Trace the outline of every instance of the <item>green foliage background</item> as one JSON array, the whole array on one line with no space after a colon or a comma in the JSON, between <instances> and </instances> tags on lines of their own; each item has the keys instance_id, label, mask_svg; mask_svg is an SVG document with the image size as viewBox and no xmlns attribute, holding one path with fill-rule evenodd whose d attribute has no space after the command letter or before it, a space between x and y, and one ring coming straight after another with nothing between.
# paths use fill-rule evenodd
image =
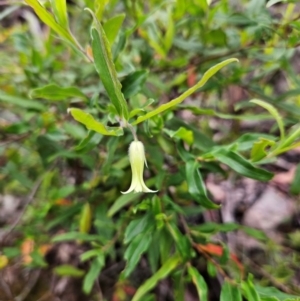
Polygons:
<instances>
[{"instance_id":1,"label":"green foliage background","mask_svg":"<svg viewBox=\"0 0 300 301\"><path fill-rule=\"evenodd\" d=\"M20 257L20 244L27 239L34 239L35 245L30 268L46 267L47 263L37 249L44 244L73 241L78 245L86 244L89 249L80 256L81 261L89 263L87 271L68 265L58 266L52 271L60 276L82 276L82 290L87 294L97 294L94 283L108 262L124 262L123 270L115 276L117 300L156 300L155 290L160 280L169 277L174 301L184 300L184 290L192 282L201 301L209 300L210 289L206 279L221 276L223 280L219 293L221 301L258 300L296 300L299 289L289 285L293 276L293 267L286 272L289 276L274 279L287 287L291 294L280 292L269 279L254 279L248 272L246 263L233 260L225 243L214 242L214 233L242 230L259 240L271 244L270 240L260 231L235 224L204 223L200 225L192 222L206 210L218 209L205 188L205 178L210 172L225 178L233 174L267 182L273 175L267 168L281 154L299 146L299 100L300 84L297 72L291 63L300 35L300 25L297 5L289 1L283 5L266 7L264 0L239 1L235 4L225 1L184 0L170 1L75 1L67 5L63 0L46 1L26 0L24 22L15 22L1 31L0 38L3 42L1 54L0 103L1 107L0 124L1 194L11 194L23 198L26 205L20 221L3 229L6 237L17 230L20 235L14 244L1 248L2 256L12 261ZM134 132L144 144L149 168L145 173L146 185L160 191L156 194L120 194L129 187L131 174L127 151ZM232 120L231 131L219 129L223 137L216 142L210 120ZM226 96L230 88L237 86L245 92L244 99L236 103ZM274 82L280 71L286 75L286 90L279 93ZM20 6L16 4L7 7L0 15L1 21L9 18ZM267 120L273 123L269 133L261 132L259 124ZM250 132L243 132L240 125L244 121L256 122ZM134 296L126 297L121 291L126 285L136 288ZM224 252L219 256L202 247L213 245L220 247ZM141 279L138 273L145 261L149 271ZM182 118L182 112L190 112L194 118ZM292 262L299 263L299 254L294 252ZM272 249L280 257L280 245ZM300 193L295 183L293 193Z\"/></svg>"}]
</instances>

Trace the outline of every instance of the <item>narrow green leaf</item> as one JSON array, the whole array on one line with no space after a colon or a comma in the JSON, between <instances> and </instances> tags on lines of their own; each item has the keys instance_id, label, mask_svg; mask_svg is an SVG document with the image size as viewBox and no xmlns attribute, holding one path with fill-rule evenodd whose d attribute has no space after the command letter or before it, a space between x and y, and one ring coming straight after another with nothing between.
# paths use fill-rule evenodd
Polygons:
<instances>
[{"instance_id":1,"label":"narrow green leaf","mask_svg":"<svg viewBox=\"0 0 300 301\"><path fill-rule=\"evenodd\" d=\"M59 24L58 24L50 13L40 4L38 0L25 0L25 2L33 8L35 12L42 21L58 34L70 42L74 45L76 45L76 43L74 39L70 33L64 28Z\"/></svg>"},{"instance_id":2,"label":"narrow green leaf","mask_svg":"<svg viewBox=\"0 0 300 301\"><path fill-rule=\"evenodd\" d=\"M76 139L84 139L86 136L86 130L82 128L82 126L77 123L69 122L70 121L65 121L63 125L63 128L66 133L67 134Z\"/></svg>"},{"instance_id":3,"label":"narrow green leaf","mask_svg":"<svg viewBox=\"0 0 300 301\"><path fill-rule=\"evenodd\" d=\"M107 20L103 26L108 42L109 40L110 45L112 45L114 41L117 36L122 24L124 20L126 15L123 13L124 14L119 14L111 18L108 21Z\"/></svg>"},{"instance_id":4,"label":"narrow green leaf","mask_svg":"<svg viewBox=\"0 0 300 301\"><path fill-rule=\"evenodd\" d=\"M140 91L148 76L148 71L146 70L138 70L126 76L126 77L122 82L122 91L125 97L125 98L129 98L135 95Z\"/></svg>"},{"instance_id":5,"label":"narrow green leaf","mask_svg":"<svg viewBox=\"0 0 300 301\"><path fill-rule=\"evenodd\" d=\"M95 0L94 3L94 8L95 14L98 20L102 20L103 14L106 7L110 1L108 0Z\"/></svg>"},{"instance_id":6,"label":"narrow green leaf","mask_svg":"<svg viewBox=\"0 0 300 301\"><path fill-rule=\"evenodd\" d=\"M160 236L160 232L158 231L157 231L153 233L153 238L152 238L150 246L149 246L146 254L149 265L151 269L152 274L153 274L157 271L160 266L160 262L163 262L160 257L160 247L158 243L157 242L162 240Z\"/></svg>"},{"instance_id":7,"label":"narrow green leaf","mask_svg":"<svg viewBox=\"0 0 300 301\"><path fill-rule=\"evenodd\" d=\"M76 151L80 151L85 150L83 151L89 150L93 148L100 143L101 140L103 136L91 130L90 130L85 138L82 139L78 145L74 147L75 152Z\"/></svg>"},{"instance_id":8,"label":"narrow green leaf","mask_svg":"<svg viewBox=\"0 0 300 301\"><path fill-rule=\"evenodd\" d=\"M279 152L286 148L290 147L295 140L299 138L300 134L300 127L298 123L296 126L294 126L285 139L282 140L274 152L275 154L278 150Z\"/></svg>"},{"instance_id":9,"label":"narrow green leaf","mask_svg":"<svg viewBox=\"0 0 300 301\"><path fill-rule=\"evenodd\" d=\"M80 98L86 100L88 99L86 95L80 91L77 87L61 87L55 84L50 84L43 87L31 90L30 95L31 98L41 98L49 100L62 100L75 97Z\"/></svg>"},{"instance_id":10,"label":"narrow green leaf","mask_svg":"<svg viewBox=\"0 0 300 301\"><path fill-rule=\"evenodd\" d=\"M136 219L130 222L125 231L125 234L124 243L127 244L140 233L144 232L153 226L154 226L154 221L153 217L151 213L146 213L142 218Z\"/></svg>"},{"instance_id":11,"label":"narrow green leaf","mask_svg":"<svg viewBox=\"0 0 300 301\"><path fill-rule=\"evenodd\" d=\"M183 18L181 17L185 14L186 10L187 6L188 8L188 2L187 4L185 0L177 0L175 6L174 14L174 18L179 19L179 20Z\"/></svg>"},{"instance_id":12,"label":"narrow green leaf","mask_svg":"<svg viewBox=\"0 0 300 301\"><path fill-rule=\"evenodd\" d=\"M114 203L108 211L107 215L110 217L112 216L125 206L131 203L137 199L141 196L141 193L131 193L129 194L125 194L120 196Z\"/></svg>"},{"instance_id":13,"label":"narrow green leaf","mask_svg":"<svg viewBox=\"0 0 300 301\"><path fill-rule=\"evenodd\" d=\"M298 296L285 293L278 290L277 288L273 287L264 287L259 285L255 285L255 289L263 300L268 300L263 298L266 298L271 297L281 301L298 301L300 300Z\"/></svg>"},{"instance_id":14,"label":"narrow green leaf","mask_svg":"<svg viewBox=\"0 0 300 301\"><path fill-rule=\"evenodd\" d=\"M203 277L198 271L195 267L189 266L188 268L188 272L191 277L193 282L196 287L200 301L208 301L208 290L207 285ZM233 301L235 300L231 300L229 301Z\"/></svg>"},{"instance_id":15,"label":"narrow green leaf","mask_svg":"<svg viewBox=\"0 0 300 301\"><path fill-rule=\"evenodd\" d=\"M83 207L82 210L79 222L79 229L80 233L89 233L91 227L92 221L92 213L89 202L88 204L87 202Z\"/></svg>"},{"instance_id":16,"label":"narrow green leaf","mask_svg":"<svg viewBox=\"0 0 300 301\"><path fill-rule=\"evenodd\" d=\"M152 201L152 213L155 217L156 221L158 216L162 216L160 215L163 214L162 209L162 199L160 198L156 195L155 194L152 198L151 203Z\"/></svg>"},{"instance_id":17,"label":"narrow green leaf","mask_svg":"<svg viewBox=\"0 0 300 301\"><path fill-rule=\"evenodd\" d=\"M183 260L186 260L190 258L191 256L191 246L190 242L187 237L180 232L177 226L173 223L167 223L167 227L173 238L176 243L176 245L177 249L182 257Z\"/></svg>"},{"instance_id":18,"label":"narrow green leaf","mask_svg":"<svg viewBox=\"0 0 300 301\"><path fill-rule=\"evenodd\" d=\"M54 238L53 236L52 242L70 241L74 240L87 241L99 241L100 239L99 235L95 235L83 233L77 232L67 232L69 233L65 233L57 235Z\"/></svg>"},{"instance_id":19,"label":"narrow green leaf","mask_svg":"<svg viewBox=\"0 0 300 301\"><path fill-rule=\"evenodd\" d=\"M229 259L230 259L230 253L229 249L227 245L223 243L221 243L222 247L222 254L219 259L219 263L222 265L226 265L227 264Z\"/></svg>"},{"instance_id":20,"label":"narrow green leaf","mask_svg":"<svg viewBox=\"0 0 300 301\"><path fill-rule=\"evenodd\" d=\"M206 188L201 175L199 171L199 167L198 163L194 160L190 160L186 162L186 178L188 186L188 190L190 194L194 197L197 202L204 207L210 209L214 209L219 208L219 206L212 202L207 196Z\"/></svg>"},{"instance_id":21,"label":"narrow green leaf","mask_svg":"<svg viewBox=\"0 0 300 301\"><path fill-rule=\"evenodd\" d=\"M159 245L160 261L162 262L166 262L170 256L171 253L174 245L174 241L172 237L166 227L162 227L157 233L158 233L160 242Z\"/></svg>"},{"instance_id":22,"label":"narrow green leaf","mask_svg":"<svg viewBox=\"0 0 300 301\"><path fill-rule=\"evenodd\" d=\"M174 273L172 276L172 290L173 300L180 301L185 301L190 299L188 298L186 298L186 290L187 292L186 284L186 280L185 273L181 272L178 273ZM190 300L196 301L198 299L193 300L193 299Z\"/></svg>"},{"instance_id":23,"label":"narrow green leaf","mask_svg":"<svg viewBox=\"0 0 300 301\"><path fill-rule=\"evenodd\" d=\"M227 165L238 173L244 176L258 180L262 181L266 181L270 180L273 176L273 174L263 169L256 167L244 158L238 154L232 151L228 150L222 148L212 153L219 161Z\"/></svg>"},{"instance_id":24,"label":"narrow green leaf","mask_svg":"<svg viewBox=\"0 0 300 301\"><path fill-rule=\"evenodd\" d=\"M263 138L264 139L272 141L275 143L276 139L276 137L271 135L259 133L247 133L240 136L240 137L233 142L232 141L232 146L234 146L234 148L241 152L250 150L253 148L253 144L258 141L258 140Z\"/></svg>"},{"instance_id":25,"label":"narrow green leaf","mask_svg":"<svg viewBox=\"0 0 300 301\"><path fill-rule=\"evenodd\" d=\"M265 109L273 116L277 123L280 131L281 140L284 139L285 135L284 127L282 118L279 114L276 108L272 105L264 101L258 100L259 99L254 99L250 101L250 102L254 103L264 108Z\"/></svg>"},{"instance_id":26,"label":"narrow green leaf","mask_svg":"<svg viewBox=\"0 0 300 301\"><path fill-rule=\"evenodd\" d=\"M181 159L186 162L190 160L194 160L195 161L196 159L194 155L187 151L184 147L183 143L181 141L177 143L177 151Z\"/></svg>"},{"instance_id":27,"label":"narrow green leaf","mask_svg":"<svg viewBox=\"0 0 300 301\"><path fill-rule=\"evenodd\" d=\"M6 256L7 256L8 259L11 259L21 255L21 251L19 247L3 247L2 249L2 253Z\"/></svg>"},{"instance_id":28,"label":"narrow green leaf","mask_svg":"<svg viewBox=\"0 0 300 301\"><path fill-rule=\"evenodd\" d=\"M300 184L299 186L300 180L300 164L298 164L296 170L295 175L290 188L291 193L295 195L300 194Z\"/></svg>"},{"instance_id":29,"label":"narrow green leaf","mask_svg":"<svg viewBox=\"0 0 300 301\"><path fill-rule=\"evenodd\" d=\"M6 94L5 92L1 91L0 92L0 103L3 102L13 105L19 106L28 109L34 109L40 111L45 111L47 110L46 106L45 106L41 103L39 101L31 100L18 96Z\"/></svg>"},{"instance_id":30,"label":"narrow green leaf","mask_svg":"<svg viewBox=\"0 0 300 301\"><path fill-rule=\"evenodd\" d=\"M130 111L129 115L129 119L130 119L141 113L145 112L145 110L140 108L135 108L137 109L132 109L134 110Z\"/></svg>"},{"instance_id":31,"label":"narrow green leaf","mask_svg":"<svg viewBox=\"0 0 300 301\"><path fill-rule=\"evenodd\" d=\"M271 158L272 156L276 156L280 154L285 153L289 151L299 147L300 146L300 142L296 142L294 143L289 146L284 148L278 147L267 155Z\"/></svg>"},{"instance_id":32,"label":"narrow green leaf","mask_svg":"<svg viewBox=\"0 0 300 301\"><path fill-rule=\"evenodd\" d=\"M207 222L201 225L192 227L192 229L197 231L201 233L208 234L212 234L218 232L228 232L236 230L240 228L241 227L237 224L233 223L229 223L219 224L212 222Z\"/></svg>"},{"instance_id":33,"label":"narrow green leaf","mask_svg":"<svg viewBox=\"0 0 300 301\"><path fill-rule=\"evenodd\" d=\"M127 104L123 95L121 91L121 85L118 79L112 59L111 55L108 51L108 47L101 48L104 42L100 38L101 36L94 27L92 30L92 43L93 53L95 61L95 65L96 69L99 74L105 88L111 101L115 107L119 115L127 120L128 118L128 113Z\"/></svg>"},{"instance_id":34,"label":"narrow green leaf","mask_svg":"<svg viewBox=\"0 0 300 301\"><path fill-rule=\"evenodd\" d=\"M166 52L164 48L163 41L162 37L159 30L156 26L152 24L151 26L148 26L147 30L143 30L140 26L139 31L139 33L148 43L156 52L160 56L163 58L167 57L166 56Z\"/></svg>"},{"instance_id":35,"label":"narrow green leaf","mask_svg":"<svg viewBox=\"0 0 300 301\"><path fill-rule=\"evenodd\" d=\"M233 62L237 62L239 61L235 58L231 58L224 61L212 67L204 73L203 77L201 79L197 84L186 91L183 94L167 103L162 105L161 106L146 114L137 118L137 120L132 124L135 125L146 120L171 108L179 104L185 99L192 94L197 90L203 86L204 86L207 81L216 73L221 69L227 65Z\"/></svg>"},{"instance_id":36,"label":"narrow green leaf","mask_svg":"<svg viewBox=\"0 0 300 301\"><path fill-rule=\"evenodd\" d=\"M118 36L117 43L113 45L112 53L114 62L117 61L118 57L120 53L124 48L126 44L127 35L121 30Z\"/></svg>"},{"instance_id":37,"label":"narrow green leaf","mask_svg":"<svg viewBox=\"0 0 300 301\"><path fill-rule=\"evenodd\" d=\"M253 275L249 275L247 281L243 281L241 285L243 293L248 301L261 301L260 297L254 286L253 281Z\"/></svg>"},{"instance_id":38,"label":"narrow green leaf","mask_svg":"<svg viewBox=\"0 0 300 301\"><path fill-rule=\"evenodd\" d=\"M172 45L174 37L175 29L173 18L173 14L171 8L168 12L168 22L166 31L164 41L164 45L167 53L168 53Z\"/></svg>"},{"instance_id":39,"label":"narrow green leaf","mask_svg":"<svg viewBox=\"0 0 300 301\"><path fill-rule=\"evenodd\" d=\"M89 294L91 291L94 285L95 280L97 279L104 265L105 261L105 257L103 253L101 254L100 254L93 260L90 268L84 279L83 284L83 291L87 294Z\"/></svg>"},{"instance_id":40,"label":"narrow green leaf","mask_svg":"<svg viewBox=\"0 0 300 301\"><path fill-rule=\"evenodd\" d=\"M191 125L176 117L174 117L169 121L165 123L167 128L169 128L173 130L177 130L178 128L183 127L193 132L194 140L193 147L200 150L204 152L208 152L209 151L216 145L214 141L213 141L200 130L199 131L199 127L198 127ZM192 155L191 152L190 155Z\"/></svg>"},{"instance_id":41,"label":"narrow green leaf","mask_svg":"<svg viewBox=\"0 0 300 301\"><path fill-rule=\"evenodd\" d=\"M257 120L269 120L274 118L268 114L254 114L256 115L250 114L244 114L240 115L234 114L227 114L218 112L212 109L201 108L189 105L185 105L183 104L179 106L180 108L189 110L193 112L194 114L199 115L215 116L223 119L244 120L256 121Z\"/></svg>"},{"instance_id":42,"label":"narrow green leaf","mask_svg":"<svg viewBox=\"0 0 300 301\"><path fill-rule=\"evenodd\" d=\"M180 127L177 131L173 131L166 129L163 130L172 138L176 138L181 139L187 143L188 145L192 145L194 141L194 136L193 131L189 130L184 127Z\"/></svg>"},{"instance_id":43,"label":"narrow green leaf","mask_svg":"<svg viewBox=\"0 0 300 301\"><path fill-rule=\"evenodd\" d=\"M252 162L255 162L260 160L266 157L267 155L266 148L270 146L274 145L275 142L271 140L263 138L260 138L258 142L257 140L253 145L251 152L251 158Z\"/></svg>"},{"instance_id":44,"label":"narrow green leaf","mask_svg":"<svg viewBox=\"0 0 300 301\"><path fill-rule=\"evenodd\" d=\"M235 285L230 284L228 281L225 281L222 286L220 301L242 301L242 298L241 293L239 288Z\"/></svg>"},{"instance_id":45,"label":"narrow green leaf","mask_svg":"<svg viewBox=\"0 0 300 301\"><path fill-rule=\"evenodd\" d=\"M132 300L133 301L135 301L144 300L142 299L145 294L151 290L156 286L158 282L166 277L180 264L181 260L180 256L176 254L169 258L155 274L153 275L140 286L136 292Z\"/></svg>"},{"instance_id":46,"label":"narrow green leaf","mask_svg":"<svg viewBox=\"0 0 300 301\"><path fill-rule=\"evenodd\" d=\"M117 75L113 61L110 46L103 29L101 25L96 18L94 14L91 10L87 9L90 12L94 19L94 26L91 31L92 42L92 46L94 59L95 67L100 77L110 99L112 103L115 107L119 115L126 120L128 120L129 116L127 104L125 99L121 91L121 85L117 77Z\"/></svg>"},{"instance_id":47,"label":"narrow green leaf","mask_svg":"<svg viewBox=\"0 0 300 301\"><path fill-rule=\"evenodd\" d=\"M244 231L247 235L254 237L254 238L263 242L265 242L269 239L268 238L265 233L261 230L260 230L253 228L245 226L240 226L240 229Z\"/></svg>"},{"instance_id":48,"label":"narrow green leaf","mask_svg":"<svg viewBox=\"0 0 300 301\"><path fill-rule=\"evenodd\" d=\"M63 28L68 29L68 20L67 9L66 0L50 0L54 15L58 24L60 24Z\"/></svg>"},{"instance_id":49,"label":"narrow green leaf","mask_svg":"<svg viewBox=\"0 0 300 301\"><path fill-rule=\"evenodd\" d=\"M115 157L115 153L117 149L119 143L119 139L116 137L111 137L108 141L106 145L106 149L109 150L105 160L102 165L102 171L104 175L106 175L110 174L112 166L113 161Z\"/></svg>"},{"instance_id":50,"label":"narrow green leaf","mask_svg":"<svg viewBox=\"0 0 300 301\"><path fill-rule=\"evenodd\" d=\"M61 265L53 269L54 273L60 276L77 277L81 277L84 275L84 271L75 267L71 265L67 265Z\"/></svg>"},{"instance_id":51,"label":"narrow green leaf","mask_svg":"<svg viewBox=\"0 0 300 301\"><path fill-rule=\"evenodd\" d=\"M126 250L124 254L124 258L128 261L127 262L126 266L123 272L125 278L129 278L128 277L132 272L138 263L141 257L141 255L147 251L149 246L151 242L151 234L149 233L141 233L135 237L130 244Z\"/></svg>"},{"instance_id":52,"label":"narrow green leaf","mask_svg":"<svg viewBox=\"0 0 300 301\"><path fill-rule=\"evenodd\" d=\"M217 277L218 272L217 268L214 263L213 263L209 261L207 263L207 271L210 277L213 278Z\"/></svg>"},{"instance_id":53,"label":"narrow green leaf","mask_svg":"<svg viewBox=\"0 0 300 301\"><path fill-rule=\"evenodd\" d=\"M85 125L87 129L92 130L99 133L103 135L118 136L123 135L123 131L122 128L118 128L111 130L112 129L107 129L105 125L100 122L96 121L92 115L83 111L83 110L75 108L69 108L68 111L72 115L75 120Z\"/></svg>"},{"instance_id":54,"label":"narrow green leaf","mask_svg":"<svg viewBox=\"0 0 300 301\"><path fill-rule=\"evenodd\" d=\"M278 298L269 296L264 296L266 297L261 297L261 301L280 301ZM284 299L284 301L298 301L298 299Z\"/></svg>"},{"instance_id":55,"label":"narrow green leaf","mask_svg":"<svg viewBox=\"0 0 300 301\"><path fill-rule=\"evenodd\" d=\"M92 258L93 257L99 256L100 254L100 257L103 252L101 249L92 249L90 250L89 250L80 255L80 259L83 263L84 262Z\"/></svg>"}]
</instances>

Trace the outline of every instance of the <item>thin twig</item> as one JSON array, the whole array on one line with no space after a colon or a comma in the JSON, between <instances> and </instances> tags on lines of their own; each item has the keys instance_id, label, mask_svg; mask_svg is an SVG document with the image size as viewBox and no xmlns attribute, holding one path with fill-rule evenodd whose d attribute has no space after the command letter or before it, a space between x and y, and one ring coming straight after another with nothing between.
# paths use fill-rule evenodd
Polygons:
<instances>
[{"instance_id":1,"label":"thin twig","mask_svg":"<svg viewBox=\"0 0 300 301\"><path fill-rule=\"evenodd\" d=\"M96 280L96 284L98 289L99 300L97 301L103 301L103 295L99 281L98 277Z\"/></svg>"},{"instance_id":2,"label":"thin twig","mask_svg":"<svg viewBox=\"0 0 300 301\"><path fill-rule=\"evenodd\" d=\"M3 272L1 272L0 277L0 286L8 299L13 299L13 295L11 291L10 287L6 282L4 279L3 274Z\"/></svg>"},{"instance_id":3,"label":"thin twig","mask_svg":"<svg viewBox=\"0 0 300 301\"><path fill-rule=\"evenodd\" d=\"M119 227L116 233L112 239L106 244L102 247L102 250L104 253L108 251L110 247L116 243L120 235L124 228L125 224L125 223L126 222L122 223L121 227Z\"/></svg>"},{"instance_id":4,"label":"thin twig","mask_svg":"<svg viewBox=\"0 0 300 301\"><path fill-rule=\"evenodd\" d=\"M3 142L0 144L0 147L4 146L4 145L19 141L20 140L21 140L28 137L31 133L27 133L27 134L22 135L11 139Z\"/></svg>"},{"instance_id":5,"label":"thin twig","mask_svg":"<svg viewBox=\"0 0 300 301\"><path fill-rule=\"evenodd\" d=\"M42 301L46 299L47 299L47 298L52 296L52 293L49 291L44 294L37 300L35 301Z\"/></svg>"},{"instance_id":6,"label":"thin twig","mask_svg":"<svg viewBox=\"0 0 300 301\"><path fill-rule=\"evenodd\" d=\"M11 0L9 1L0 1L0 6L4 6L15 5L23 5L24 3L20 1L15 1Z\"/></svg>"},{"instance_id":7,"label":"thin twig","mask_svg":"<svg viewBox=\"0 0 300 301\"><path fill-rule=\"evenodd\" d=\"M275 287L286 293L291 294L296 294L298 293L293 290L292 290L282 283L280 282L276 279L274 277L261 267L252 260L249 258L244 258L244 259L248 265L249 265L257 271L263 276L269 280Z\"/></svg>"},{"instance_id":8,"label":"thin twig","mask_svg":"<svg viewBox=\"0 0 300 301\"><path fill-rule=\"evenodd\" d=\"M22 291L18 296L14 298L14 301L22 301L26 299L28 295L34 287L36 284L39 278L41 270L40 269L35 271L34 270L34 275L31 275L30 273L29 280L29 281L25 286Z\"/></svg>"},{"instance_id":9,"label":"thin twig","mask_svg":"<svg viewBox=\"0 0 300 301\"><path fill-rule=\"evenodd\" d=\"M28 205L33 201L34 197L38 190L43 180L43 176L36 181L29 195L28 195L24 205L19 215L11 226L7 229L6 228L6 232L4 235L2 240L5 241L5 240L8 236L15 228L19 223L21 220L24 213L27 208Z\"/></svg>"}]
</instances>

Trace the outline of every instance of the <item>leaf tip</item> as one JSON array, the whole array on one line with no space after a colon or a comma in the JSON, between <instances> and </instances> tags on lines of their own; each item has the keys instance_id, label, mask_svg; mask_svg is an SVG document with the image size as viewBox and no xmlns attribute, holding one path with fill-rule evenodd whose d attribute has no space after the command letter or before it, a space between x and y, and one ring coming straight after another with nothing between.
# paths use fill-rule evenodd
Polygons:
<instances>
[{"instance_id":1,"label":"leaf tip","mask_svg":"<svg viewBox=\"0 0 300 301\"><path fill-rule=\"evenodd\" d=\"M33 90L31 90L28 95L30 99L33 99Z\"/></svg>"},{"instance_id":2,"label":"leaf tip","mask_svg":"<svg viewBox=\"0 0 300 301\"><path fill-rule=\"evenodd\" d=\"M85 6L84 11L87 11L91 13L92 14L93 14L92 10L90 8L86 7Z\"/></svg>"}]
</instances>

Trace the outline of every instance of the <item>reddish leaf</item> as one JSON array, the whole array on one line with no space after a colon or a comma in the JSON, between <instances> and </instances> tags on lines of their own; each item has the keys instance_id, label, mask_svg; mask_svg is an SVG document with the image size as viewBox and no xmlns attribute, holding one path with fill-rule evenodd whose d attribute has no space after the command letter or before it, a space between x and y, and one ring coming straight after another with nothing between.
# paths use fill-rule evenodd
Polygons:
<instances>
[{"instance_id":1,"label":"reddish leaf","mask_svg":"<svg viewBox=\"0 0 300 301\"><path fill-rule=\"evenodd\" d=\"M66 199L62 199L64 198L60 199L57 199L55 202L56 205L61 206L68 206L72 205L72 202L70 200Z\"/></svg>"},{"instance_id":2,"label":"reddish leaf","mask_svg":"<svg viewBox=\"0 0 300 301\"><path fill-rule=\"evenodd\" d=\"M208 255L212 255L220 257L223 255L223 248L222 246L210 243L205 245L199 244L196 245L197 250L202 253L204 252L210 254ZM230 253L230 256L231 260L235 262L241 273L241 274L243 278L244 272L244 268L242 264L234 253Z\"/></svg>"},{"instance_id":3,"label":"reddish leaf","mask_svg":"<svg viewBox=\"0 0 300 301\"><path fill-rule=\"evenodd\" d=\"M188 68L187 77L187 81L188 87L192 87L193 86L197 83L197 79L195 71L195 67L191 65Z\"/></svg>"}]
</instances>

